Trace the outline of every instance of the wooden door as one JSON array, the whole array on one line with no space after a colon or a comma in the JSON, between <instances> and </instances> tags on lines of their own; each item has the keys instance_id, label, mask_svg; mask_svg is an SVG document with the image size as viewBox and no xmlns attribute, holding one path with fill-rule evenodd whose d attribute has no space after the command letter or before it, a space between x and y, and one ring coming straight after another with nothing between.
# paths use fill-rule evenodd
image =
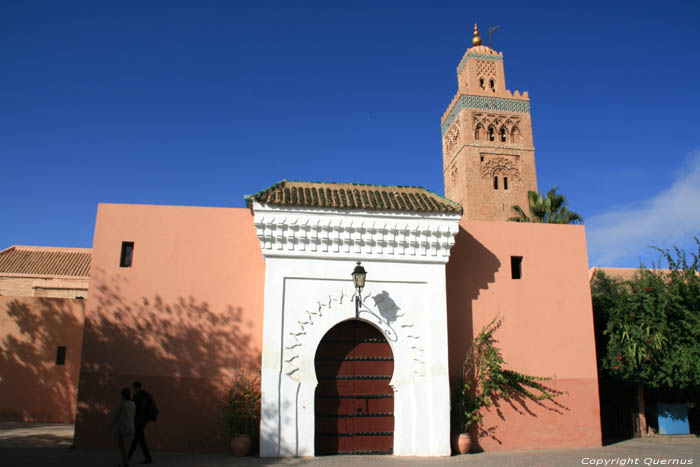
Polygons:
<instances>
[{"instance_id":1,"label":"wooden door","mask_svg":"<svg viewBox=\"0 0 700 467\"><path fill-rule=\"evenodd\" d=\"M393 452L394 410L393 390L389 385L393 372L394 362L390 345L378 330L369 324L354 319L336 325L324 337L318 347L315 359L315 366L318 383L315 399L315 445L316 455L342 454L389 454Z\"/></svg>"}]
</instances>

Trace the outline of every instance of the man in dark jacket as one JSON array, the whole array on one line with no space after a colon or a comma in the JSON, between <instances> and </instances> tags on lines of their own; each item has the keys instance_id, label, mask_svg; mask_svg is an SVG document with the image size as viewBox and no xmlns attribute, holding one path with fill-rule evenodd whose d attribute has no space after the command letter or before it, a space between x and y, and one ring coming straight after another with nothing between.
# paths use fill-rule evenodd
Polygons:
<instances>
[{"instance_id":1,"label":"man in dark jacket","mask_svg":"<svg viewBox=\"0 0 700 467\"><path fill-rule=\"evenodd\" d=\"M129 454L130 460L139 443L145 458L143 464L151 464L152 460L145 437L145 427L150 420L151 406L154 402L150 394L143 390L140 382L137 381L133 383L134 393L133 400L136 406L135 415L135 432Z\"/></svg>"}]
</instances>

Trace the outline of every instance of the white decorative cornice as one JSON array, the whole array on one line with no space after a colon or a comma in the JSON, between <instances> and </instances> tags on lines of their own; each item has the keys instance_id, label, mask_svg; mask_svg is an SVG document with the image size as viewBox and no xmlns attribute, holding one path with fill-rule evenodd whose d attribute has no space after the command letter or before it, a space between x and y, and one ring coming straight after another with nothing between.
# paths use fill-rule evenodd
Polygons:
<instances>
[{"instance_id":1,"label":"white decorative cornice","mask_svg":"<svg viewBox=\"0 0 700 467\"><path fill-rule=\"evenodd\" d=\"M379 259L391 261L446 263L458 229L461 214L433 213L408 213L318 209L271 206L253 202L254 222L264 257L298 257L352 259Z\"/></svg>"}]
</instances>

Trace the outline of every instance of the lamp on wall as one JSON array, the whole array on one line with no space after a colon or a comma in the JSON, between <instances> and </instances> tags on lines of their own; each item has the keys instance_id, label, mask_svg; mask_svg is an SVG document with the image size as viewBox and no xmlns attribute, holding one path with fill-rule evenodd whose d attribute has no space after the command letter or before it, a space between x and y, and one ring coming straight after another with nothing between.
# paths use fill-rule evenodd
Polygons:
<instances>
[{"instance_id":1,"label":"lamp on wall","mask_svg":"<svg viewBox=\"0 0 700 467\"><path fill-rule=\"evenodd\" d=\"M359 309L361 305L361 292L364 286L367 273L360 261L357 261L356 266L353 271L351 275L357 292L356 297L356 317L360 316L359 315Z\"/></svg>"}]
</instances>

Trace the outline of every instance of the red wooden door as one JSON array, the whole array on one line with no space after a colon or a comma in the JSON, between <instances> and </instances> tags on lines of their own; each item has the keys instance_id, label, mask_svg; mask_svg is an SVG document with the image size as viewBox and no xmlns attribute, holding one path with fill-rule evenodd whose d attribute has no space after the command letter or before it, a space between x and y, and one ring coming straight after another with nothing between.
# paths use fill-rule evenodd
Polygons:
<instances>
[{"instance_id":1,"label":"red wooden door","mask_svg":"<svg viewBox=\"0 0 700 467\"><path fill-rule=\"evenodd\" d=\"M324 337L319 345L315 359L315 366L318 383L315 399L315 449L317 455L340 454L389 454L393 453L394 409L393 391L389 384L393 373L394 362L390 345L378 330L369 324L354 319L336 325Z\"/></svg>"}]
</instances>

